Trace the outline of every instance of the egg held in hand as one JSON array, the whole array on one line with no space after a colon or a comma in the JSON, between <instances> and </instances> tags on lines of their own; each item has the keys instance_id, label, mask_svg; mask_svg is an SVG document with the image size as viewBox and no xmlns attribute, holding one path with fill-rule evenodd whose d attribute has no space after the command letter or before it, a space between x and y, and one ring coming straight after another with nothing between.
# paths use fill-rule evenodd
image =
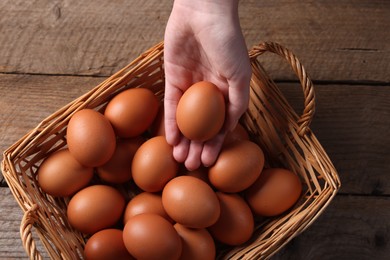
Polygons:
<instances>
[{"instance_id":1,"label":"egg held in hand","mask_svg":"<svg viewBox=\"0 0 390 260\"><path fill-rule=\"evenodd\" d=\"M182 134L188 139L198 141L205 141L210 139L216 135L221 129L225 120L225 100L223 95L216 85L210 82L204 81L200 81L189 87L183 94L179 101L176 112L176 119L178 127Z\"/></svg>"}]
</instances>

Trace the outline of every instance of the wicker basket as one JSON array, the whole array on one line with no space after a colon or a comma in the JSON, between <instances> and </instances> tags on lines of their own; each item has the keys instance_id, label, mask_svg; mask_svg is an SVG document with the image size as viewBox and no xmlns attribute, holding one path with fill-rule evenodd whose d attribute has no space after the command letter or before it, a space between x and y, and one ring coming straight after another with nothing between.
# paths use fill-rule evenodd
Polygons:
<instances>
[{"instance_id":1,"label":"wicker basket","mask_svg":"<svg viewBox=\"0 0 390 260\"><path fill-rule=\"evenodd\" d=\"M256 230L251 240L243 246L219 250L218 258L234 259L266 259L272 256L288 242L307 228L320 215L336 194L340 186L339 177L332 163L309 127L314 111L314 88L303 67L290 51L275 43L263 43L256 46L249 52L253 71L250 93L250 104L242 122L252 138L256 142L264 149L268 166L279 166L289 168L300 176L305 190L296 206L284 214L277 217L263 219L256 222ZM68 199L54 198L44 193L37 183L36 172L44 158L54 151L66 146L66 130L69 119L77 111L84 108L102 109L113 96L127 88L144 87L152 90L162 101L164 92L163 43L159 43L147 51L121 70L90 91L59 110L44 120L25 136L4 152L2 167L3 174L14 196L24 213L20 229L23 246L31 259L42 259L41 253L36 246L43 244L52 259L75 259L82 258L82 253L86 238L70 226L66 218L66 208ZM304 96L304 111L300 117L296 114L276 85L269 77L260 64L257 57L266 51L275 53L287 60L300 80Z\"/></svg>"}]
</instances>

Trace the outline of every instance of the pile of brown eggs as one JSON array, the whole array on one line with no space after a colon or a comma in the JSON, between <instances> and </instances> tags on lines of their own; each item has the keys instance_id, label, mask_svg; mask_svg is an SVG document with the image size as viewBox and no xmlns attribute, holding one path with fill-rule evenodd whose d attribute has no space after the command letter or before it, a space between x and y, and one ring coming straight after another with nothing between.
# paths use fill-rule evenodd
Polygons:
<instances>
[{"instance_id":1,"label":"pile of brown eggs","mask_svg":"<svg viewBox=\"0 0 390 260\"><path fill-rule=\"evenodd\" d=\"M189 171L173 158L173 148L167 143L164 135L163 110L153 92L145 88L133 88L121 92L110 100L103 113L90 109L79 110L70 119L67 130L67 147L53 153L45 159L38 170L38 182L43 192L58 197L71 197L67 209L67 215L70 225L88 237L84 251L85 259L216 259L216 243L231 246L241 245L250 239L254 231L256 216L275 216L283 213L294 205L302 192L301 182L297 175L286 169L278 168L264 168L264 155L262 149L249 139L247 132L240 124L227 135L216 163L210 167ZM182 97L177 108L177 122L182 134L193 140L206 141L220 131L225 119L225 100L216 86L208 82L199 82L189 88ZM117 187L129 183L135 184L139 192L129 200Z\"/></svg>"}]
</instances>

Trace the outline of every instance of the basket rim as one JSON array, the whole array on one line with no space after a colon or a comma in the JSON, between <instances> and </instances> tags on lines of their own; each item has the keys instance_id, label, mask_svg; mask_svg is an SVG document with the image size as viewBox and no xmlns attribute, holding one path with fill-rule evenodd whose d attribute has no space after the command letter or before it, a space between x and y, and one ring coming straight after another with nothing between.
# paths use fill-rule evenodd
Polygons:
<instances>
[{"instance_id":1,"label":"basket rim","mask_svg":"<svg viewBox=\"0 0 390 260\"><path fill-rule=\"evenodd\" d=\"M21 224L21 233L23 245L29 256L38 259L40 255L34 241L31 237L32 226L37 228L36 221L40 221L36 217L36 212L40 207L29 196L25 196L23 192L27 188L20 181L16 174L17 170L12 162L18 155L23 150L40 135L47 129L54 125L51 121L64 113L68 113L64 120L70 117L72 109L83 107L80 103L86 101L89 105L89 97L94 95L97 96L107 90L107 86L114 88L118 85L123 84L123 80L137 70L141 70L150 65L150 61L156 59L160 59L163 52L164 43L160 42L146 51L128 65L116 73L109 77L100 84L88 92L68 104L39 123L37 127L31 130L24 136L3 152L3 160L1 164L1 168L5 179L19 205L23 209L24 214ZM255 46L248 53L255 67L257 63L257 57L267 51L273 52L286 59L293 67L294 71L300 79L305 99L305 108L303 113L297 121L295 126L292 126L291 132L295 133L294 140L299 140L304 147L309 143L321 150L321 145L311 131L310 126L314 113L315 106L314 97L314 88L311 81L302 65L290 51L275 43L266 42ZM278 249L287 243L294 237L302 232L315 221L330 203L342 185L335 169L326 178L328 185L323 189L321 194L312 200L321 200L322 204L316 212L307 219L297 213L293 217L299 222L305 220L306 224L299 229L295 236L291 236L281 244L277 245ZM325 157L326 165L330 168L334 167L325 151L317 153L313 151L309 151L313 158L306 158L314 161L316 156ZM249 250L246 254L254 259L264 256ZM270 252L263 252L267 257L271 257L277 250ZM236 259L237 250L231 254L232 259ZM283 232L289 232L288 228ZM274 245L278 242L273 241ZM317 169L310 169L314 171Z\"/></svg>"}]
</instances>

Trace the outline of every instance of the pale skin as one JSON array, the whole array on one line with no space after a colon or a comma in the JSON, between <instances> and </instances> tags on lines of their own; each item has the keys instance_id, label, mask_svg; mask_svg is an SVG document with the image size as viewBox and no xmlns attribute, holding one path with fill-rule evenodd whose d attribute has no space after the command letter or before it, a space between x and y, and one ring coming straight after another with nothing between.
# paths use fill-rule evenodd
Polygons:
<instances>
[{"instance_id":1,"label":"pale skin","mask_svg":"<svg viewBox=\"0 0 390 260\"><path fill-rule=\"evenodd\" d=\"M238 9L238 0L175 0L169 20L166 27L164 42L165 90L164 108L165 112L165 129L167 142L173 146L173 156L179 163L184 163L187 169L193 170L202 165L207 167L212 165L216 160L221 149L223 141L227 133L235 127L239 119L248 107L249 95L249 83L251 75L251 68L246 45L239 22ZM176 121L176 110L178 102L183 93L194 83L203 80L209 81L217 85L224 95L227 103L225 123L221 131L213 138L204 142L187 140L179 131Z\"/></svg>"}]
</instances>

